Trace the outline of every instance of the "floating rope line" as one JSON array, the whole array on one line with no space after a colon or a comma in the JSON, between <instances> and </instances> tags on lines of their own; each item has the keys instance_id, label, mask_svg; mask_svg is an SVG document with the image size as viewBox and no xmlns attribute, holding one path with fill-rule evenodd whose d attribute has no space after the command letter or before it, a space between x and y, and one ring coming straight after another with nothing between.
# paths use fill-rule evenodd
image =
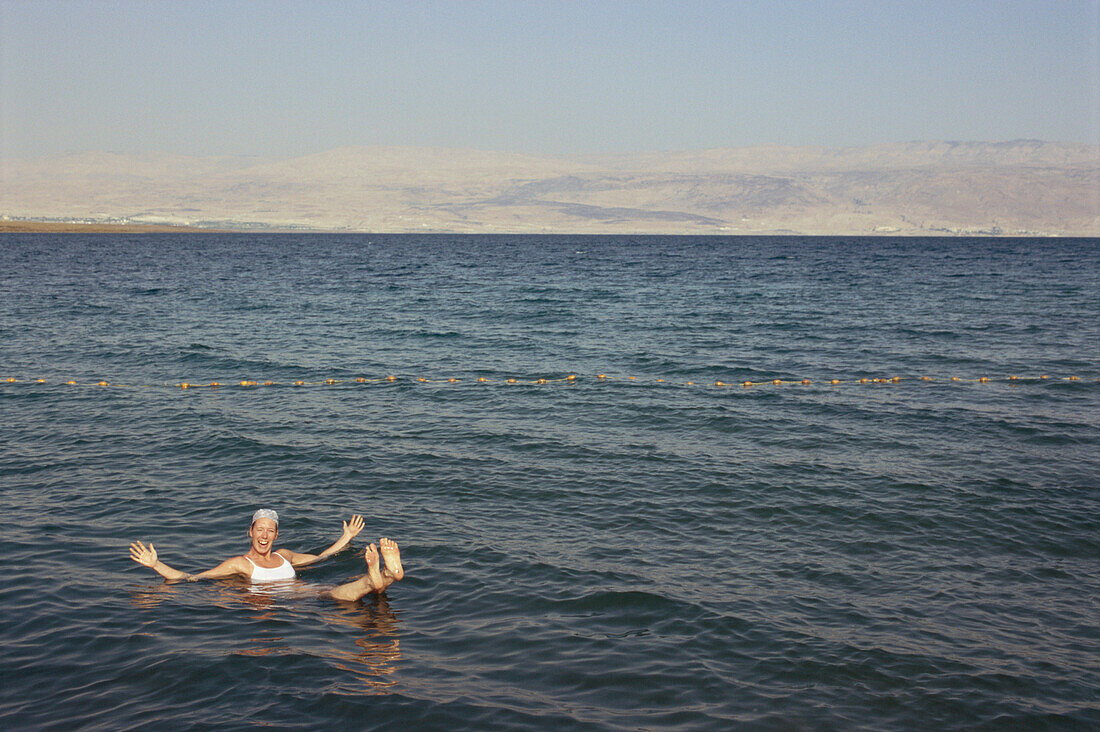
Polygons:
<instances>
[{"instance_id":1,"label":"floating rope line","mask_svg":"<svg viewBox=\"0 0 1100 732\"><path fill-rule=\"evenodd\" d=\"M289 381L267 381L244 380L233 382L164 382L160 384L142 384L117 382L105 380L84 382L73 380L51 382L44 378L23 379L8 376L1 384L54 384L87 387L208 389L229 388L282 387L310 387L364 384L410 383L419 384L466 384L470 383L520 385L576 384L586 380L600 383L617 382L662 384L672 386L720 388L774 386L835 386L853 384L895 384L907 381L965 383L1016 382L1081 382L1079 375L1053 376L1045 374L1034 376L1011 375L1003 377L960 377L902 376L814 380L808 379L772 379L760 381L725 382L721 381L706 382L670 380L659 378L644 379L633 376L611 376L601 373L591 377L581 377L573 373L564 377L531 379L474 377L458 378L399 377L391 374L383 377L331 378L314 381L299 380Z\"/></svg>"}]
</instances>

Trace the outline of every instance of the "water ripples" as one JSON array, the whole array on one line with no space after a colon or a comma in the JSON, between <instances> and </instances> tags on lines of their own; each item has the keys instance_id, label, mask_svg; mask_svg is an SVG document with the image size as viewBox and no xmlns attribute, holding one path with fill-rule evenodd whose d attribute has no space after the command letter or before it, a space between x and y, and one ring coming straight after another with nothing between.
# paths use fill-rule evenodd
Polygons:
<instances>
[{"instance_id":1,"label":"water ripples","mask_svg":"<svg viewBox=\"0 0 1100 732\"><path fill-rule=\"evenodd\" d=\"M976 727L1033 726L1084 728L1100 724L1098 650L1100 393L1093 382L923 383L823 386L821 379L900 375L1095 374L1100 256L1095 241L583 237L342 237L231 235L144 238L8 236L12 269L0 276L0 361L13 377L144 383L150 388L95 389L22 383L1 387L0 526L10 561L0 592L4 726L420 726L456 728ZM317 596L362 571L362 553L343 552L284 588L257 593L241 583L164 584L128 560L130 540L153 540L167 563L198 570L246 549L247 518L258 505L274 505L284 517L280 543L304 552L324 549L352 511L365 515L369 540L388 535L401 541L408 577L384 596L344 608ZM187 391L162 386L165 382L352 378L392 374L398 383ZM605 372L640 378L535 386L502 382ZM805 378L814 386L715 389L681 384ZM417 383L458 375L464 383Z\"/></svg>"}]
</instances>

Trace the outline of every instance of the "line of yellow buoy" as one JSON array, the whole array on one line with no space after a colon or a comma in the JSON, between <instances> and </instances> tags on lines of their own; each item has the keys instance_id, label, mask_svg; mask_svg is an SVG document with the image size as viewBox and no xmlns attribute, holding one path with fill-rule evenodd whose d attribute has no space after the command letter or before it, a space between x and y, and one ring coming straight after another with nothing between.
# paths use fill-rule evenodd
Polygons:
<instances>
[{"instance_id":1,"label":"line of yellow buoy","mask_svg":"<svg viewBox=\"0 0 1100 732\"><path fill-rule=\"evenodd\" d=\"M512 378L494 380L484 377L432 379L421 377L400 377L389 375L384 377L344 379L330 378L318 381L295 380L286 382L245 380L237 382L165 382L159 385L122 383L103 380L92 382L80 382L73 380L54 382L66 385L130 388L156 388L171 387L185 390L199 388L280 386L328 386L346 384L392 383L400 381L425 384L494 383L540 385L559 383L574 384L581 380L576 374L558 378L518 379ZM828 379L816 381L809 379L774 379L759 381L724 382L720 380L706 383L691 381L672 381L661 378L643 379L633 376L611 376L601 373L591 377L597 382L622 381L637 383L654 383L683 386L742 387L820 384L834 386L845 384L894 384L905 381L919 381L926 382L943 381L975 383L1037 381L1059 381L1078 382L1082 380L1078 375L1055 377L1045 374L1034 376L1010 375L1006 377L933 377L929 376L911 377L862 377L854 379ZM9 384L31 383L38 384L52 383L43 378L25 379L10 377L3 381Z\"/></svg>"}]
</instances>

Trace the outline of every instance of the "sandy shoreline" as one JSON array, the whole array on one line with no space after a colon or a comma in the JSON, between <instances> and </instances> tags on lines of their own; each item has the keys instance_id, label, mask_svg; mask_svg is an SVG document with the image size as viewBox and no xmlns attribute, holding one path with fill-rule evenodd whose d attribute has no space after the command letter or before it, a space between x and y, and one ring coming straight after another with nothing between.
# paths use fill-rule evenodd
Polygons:
<instances>
[{"instance_id":1,"label":"sandy shoreline","mask_svg":"<svg viewBox=\"0 0 1100 732\"><path fill-rule=\"evenodd\" d=\"M88 224L57 222L12 221L0 221L0 233L158 233L181 232L213 232L221 230L184 226L141 224Z\"/></svg>"}]
</instances>

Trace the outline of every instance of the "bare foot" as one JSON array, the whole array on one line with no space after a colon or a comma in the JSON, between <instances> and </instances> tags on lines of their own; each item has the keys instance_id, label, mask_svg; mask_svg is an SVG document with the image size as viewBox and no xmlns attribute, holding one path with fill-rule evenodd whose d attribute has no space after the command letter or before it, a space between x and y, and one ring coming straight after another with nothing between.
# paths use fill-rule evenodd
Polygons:
<instances>
[{"instance_id":1,"label":"bare foot","mask_svg":"<svg viewBox=\"0 0 1100 732\"><path fill-rule=\"evenodd\" d=\"M379 592L385 589L386 585L381 575L379 567L379 554L375 544L371 543L366 549L364 554L364 558L367 565L367 573L366 577L369 583L374 590Z\"/></svg>"},{"instance_id":2,"label":"bare foot","mask_svg":"<svg viewBox=\"0 0 1100 732\"><path fill-rule=\"evenodd\" d=\"M380 572L378 550L374 544L369 544L364 553L364 559L367 566L367 572L355 580L337 587L332 590L321 593L321 597L326 597L341 601L354 602L371 593L381 593L393 580L387 582Z\"/></svg>"},{"instance_id":3,"label":"bare foot","mask_svg":"<svg viewBox=\"0 0 1100 732\"><path fill-rule=\"evenodd\" d=\"M385 563L385 567L395 580L399 580L403 579L404 573L400 557L400 552L396 542L388 538L383 537L379 541L382 557Z\"/></svg>"}]
</instances>

